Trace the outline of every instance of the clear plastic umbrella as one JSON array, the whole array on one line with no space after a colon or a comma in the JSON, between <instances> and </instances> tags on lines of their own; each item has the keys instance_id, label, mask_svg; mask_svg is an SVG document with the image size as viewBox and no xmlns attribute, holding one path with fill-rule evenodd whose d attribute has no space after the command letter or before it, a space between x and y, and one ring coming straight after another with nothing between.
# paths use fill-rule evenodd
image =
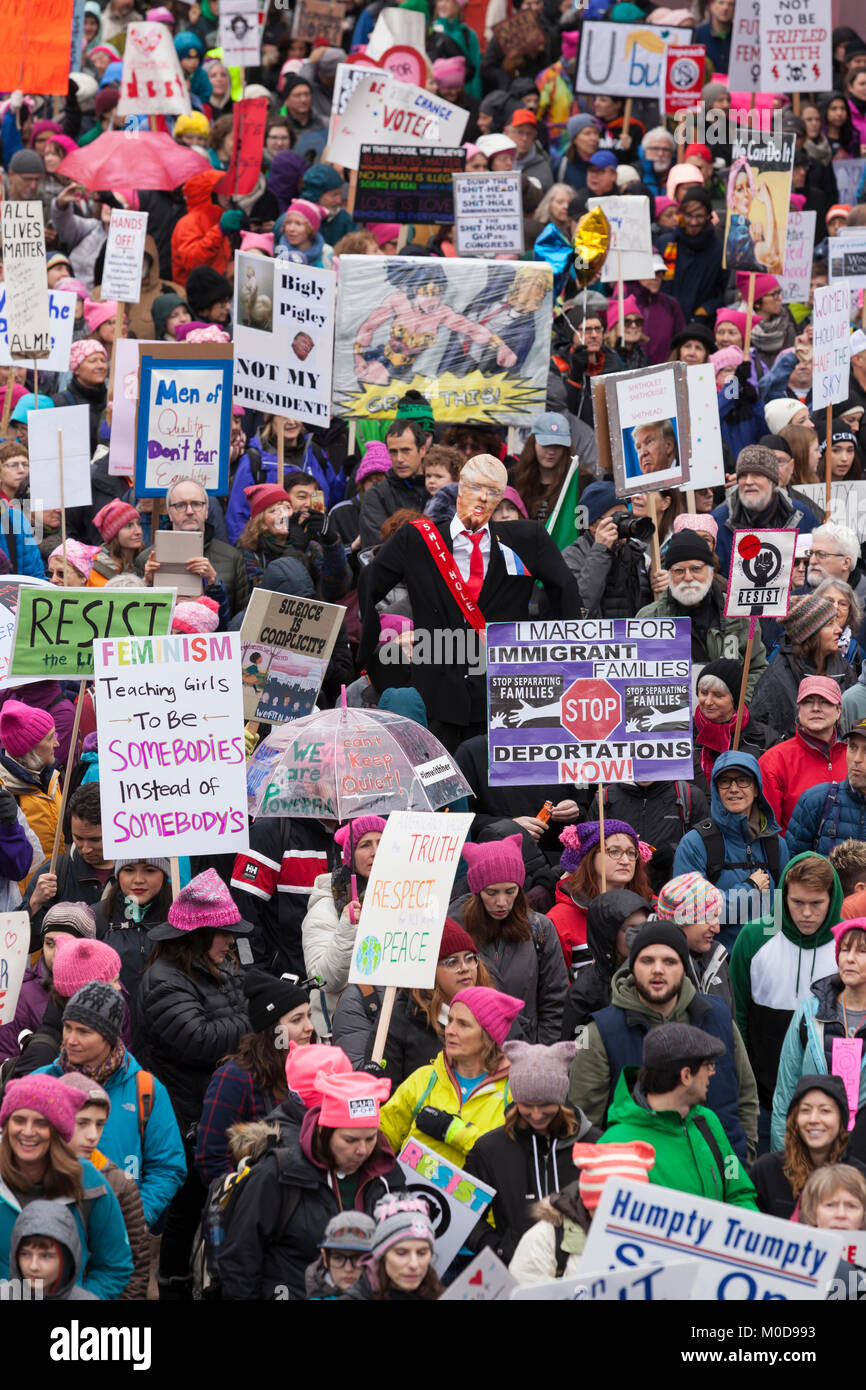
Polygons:
<instances>
[{"instance_id":1,"label":"clear plastic umbrella","mask_svg":"<svg viewBox=\"0 0 866 1390\"><path fill-rule=\"evenodd\" d=\"M270 736L257 748L248 768L248 808L254 817L312 817L343 821L371 813L386 816L393 810L436 811L464 795L471 795L471 789L450 755L429 730L407 718L391 712L339 707L310 715L273 728Z\"/></svg>"}]
</instances>

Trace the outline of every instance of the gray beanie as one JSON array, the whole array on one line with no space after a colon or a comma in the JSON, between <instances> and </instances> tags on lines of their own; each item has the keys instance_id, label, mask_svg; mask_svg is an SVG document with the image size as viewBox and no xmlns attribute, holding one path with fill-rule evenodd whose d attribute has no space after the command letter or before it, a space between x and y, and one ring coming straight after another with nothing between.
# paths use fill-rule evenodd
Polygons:
<instances>
[{"instance_id":1,"label":"gray beanie","mask_svg":"<svg viewBox=\"0 0 866 1390\"><path fill-rule=\"evenodd\" d=\"M96 920L92 908L83 902L63 902L53 904L46 912L41 927L41 936L51 931L73 935L78 938L96 938Z\"/></svg>"},{"instance_id":2,"label":"gray beanie","mask_svg":"<svg viewBox=\"0 0 866 1390\"><path fill-rule=\"evenodd\" d=\"M322 1238L318 1248L328 1250L357 1251L365 1253L370 1252L376 1227L376 1223L372 1216L353 1210L342 1212L334 1216L328 1221Z\"/></svg>"},{"instance_id":3,"label":"gray beanie","mask_svg":"<svg viewBox=\"0 0 866 1390\"><path fill-rule=\"evenodd\" d=\"M562 1041L549 1046L514 1040L503 1043L503 1050L510 1063L508 1082L514 1101L523 1104L564 1104L568 1095L570 1065L577 1051L577 1043L573 1040Z\"/></svg>"},{"instance_id":4,"label":"gray beanie","mask_svg":"<svg viewBox=\"0 0 866 1390\"><path fill-rule=\"evenodd\" d=\"M766 447L757 444L744 447L738 454L736 464L736 474L738 478L746 473L764 476L777 486L779 482L779 462L772 450Z\"/></svg>"},{"instance_id":5,"label":"gray beanie","mask_svg":"<svg viewBox=\"0 0 866 1390\"><path fill-rule=\"evenodd\" d=\"M132 858L116 859L114 867L115 876L119 873L120 869L132 867L141 862L161 870L168 880L171 873L170 862L168 858L158 858L149 856L140 855Z\"/></svg>"},{"instance_id":6,"label":"gray beanie","mask_svg":"<svg viewBox=\"0 0 866 1390\"><path fill-rule=\"evenodd\" d=\"M71 1021L79 1023L101 1034L113 1047L118 1042L123 1026L126 1007L122 994L110 985L101 981L91 981L76 992L67 1003L63 1013L63 1022Z\"/></svg>"},{"instance_id":7,"label":"gray beanie","mask_svg":"<svg viewBox=\"0 0 866 1390\"><path fill-rule=\"evenodd\" d=\"M381 1260L389 1248L405 1239L427 1240L432 1248L435 1243L435 1237L428 1206L423 1196L398 1192L379 1199L374 1209L376 1227L372 1240L371 1252L376 1260Z\"/></svg>"}]
</instances>

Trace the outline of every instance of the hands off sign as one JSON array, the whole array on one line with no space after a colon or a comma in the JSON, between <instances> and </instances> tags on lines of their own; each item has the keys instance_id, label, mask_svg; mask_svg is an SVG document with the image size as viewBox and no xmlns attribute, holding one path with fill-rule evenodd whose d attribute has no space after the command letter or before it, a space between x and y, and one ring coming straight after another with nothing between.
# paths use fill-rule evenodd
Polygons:
<instances>
[{"instance_id":1,"label":"hands off sign","mask_svg":"<svg viewBox=\"0 0 866 1390\"><path fill-rule=\"evenodd\" d=\"M726 617L783 617L787 615L797 535L796 531L769 529L761 530L735 530L732 548L731 570L724 613Z\"/></svg>"}]
</instances>

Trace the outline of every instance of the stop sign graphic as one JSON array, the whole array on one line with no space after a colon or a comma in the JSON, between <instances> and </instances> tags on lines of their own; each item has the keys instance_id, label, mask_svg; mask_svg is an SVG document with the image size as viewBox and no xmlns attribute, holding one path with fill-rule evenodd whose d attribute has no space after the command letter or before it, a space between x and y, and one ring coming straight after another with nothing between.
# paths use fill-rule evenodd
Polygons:
<instances>
[{"instance_id":1,"label":"stop sign graphic","mask_svg":"<svg viewBox=\"0 0 866 1390\"><path fill-rule=\"evenodd\" d=\"M575 681L563 694L561 705L561 724L578 738L585 741L606 739L622 720L622 703L620 695L607 680L590 678Z\"/></svg>"}]
</instances>

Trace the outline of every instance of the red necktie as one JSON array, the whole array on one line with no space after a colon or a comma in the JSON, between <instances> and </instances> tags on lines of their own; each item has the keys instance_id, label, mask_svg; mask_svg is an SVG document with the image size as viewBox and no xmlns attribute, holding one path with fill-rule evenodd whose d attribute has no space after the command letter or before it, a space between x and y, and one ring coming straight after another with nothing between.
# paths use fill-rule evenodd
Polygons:
<instances>
[{"instance_id":1,"label":"red necktie","mask_svg":"<svg viewBox=\"0 0 866 1390\"><path fill-rule=\"evenodd\" d=\"M485 531L469 532L465 530L461 533L470 540L472 547L469 576L467 583L467 591L470 598L473 602L477 602L484 581L484 568L480 545Z\"/></svg>"}]
</instances>

